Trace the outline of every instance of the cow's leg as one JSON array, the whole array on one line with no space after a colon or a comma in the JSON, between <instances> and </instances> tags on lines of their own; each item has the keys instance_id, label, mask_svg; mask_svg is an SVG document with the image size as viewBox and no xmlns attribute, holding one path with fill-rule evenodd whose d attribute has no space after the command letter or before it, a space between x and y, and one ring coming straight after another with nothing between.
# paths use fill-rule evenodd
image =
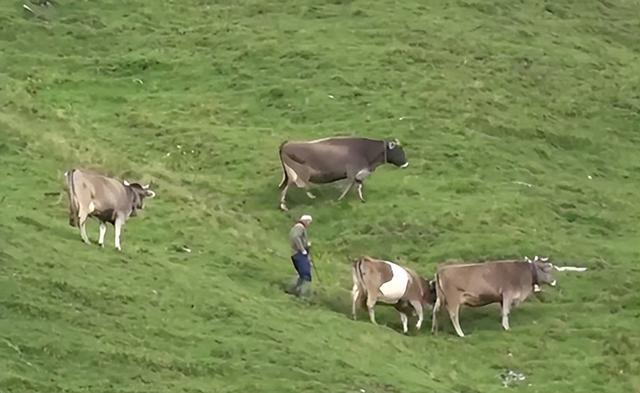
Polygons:
<instances>
[{"instance_id":1,"label":"cow's leg","mask_svg":"<svg viewBox=\"0 0 640 393\"><path fill-rule=\"evenodd\" d=\"M352 319L355 320L357 319L357 304L359 300L360 296L360 292L358 286L354 285L352 289Z\"/></svg>"},{"instance_id":2,"label":"cow's leg","mask_svg":"<svg viewBox=\"0 0 640 393\"><path fill-rule=\"evenodd\" d=\"M80 208L78 215L78 220L81 237L85 244L91 244L86 232L86 223L88 219L88 213Z\"/></svg>"},{"instance_id":3,"label":"cow's leg","mask_svg":"<svg viewBox=\"0 0 640 393\"><path fill-rule=\"evenodd\" d=\"M377 325L377 323L375 319L375 314L374 307L376 303L376 301L375 297L370 294L369 294L367 298L367 302L366 303L369 313L370 319L373 324Z\"/></svg>"},{"instance_id":4,"label":"cow's leg","mask_svg":"<svg viewBox=\"0 0 640 393\"><path fill-rule=\"evenodd\" d=\"M408 317L405 313L401 312L399 312L403 328L403 333L406 334L408 333Z\"/></svg>"},{"instance_id":5,"label":"cow's leg","mask_svg":"<svg viewBox=\"0 0 640 393\"><path fill-rule=\"evenodd\" d=\"M369 176L371 172L367 169L361 169L355 176L355 182L357 185L357 191L359 198L361 202L365 202L363 195L363 184L365 179Z\"/></svg>"},{"instance_id":6,"label":"cow's leg","mask_svg":"<svg viewBox=\"0 0 640 393\"><path fill-rule=\"evenodd\" d=\"M99 231L99 245L100 247L104 247L104 240L107 228L106 223L102 221L100 222Z\"/></svg>"},{"instance_id":7,"label":"cow's leg","mask_svg":"<svg viewBox=\"0 0 640 393\"><path fill-rule=\"evenodd\" d=\"M464 337L464 334L460 326L459 319L459 315L460 305L458 304L456 305L449 305L447 306L450 318L456 332L460 337Z\"/></svg>"},{"instance_id":8,"label":"cow's leg","mask_svg":"<svg viewBox=\"0 0 640 393\"><path fill-rule=\"evenodd\" d=\"M353 186L354 182L350 180L349 183L340 196L339 195L338 201L342 200L351 189Z\"/></svg>"},{"instance_id":9,"label":"cow's leg","mask_svg":"<svg viewBox=\"0 0 640 393\"><path fill-rule=\"evenodd\" d=\"M437 315L440 309L441 305L441 299L437 298L432 311L432 334L437 334L438 326Z\"/></svg>"},{"instance_id":10,"label":"cow's leg","mask_svg":"<svg viewBox=\"0 0 640 393\"><path fill-rule=\"evenodd\" d=\"M419 331L423 322L423 309L422 304L419 302L421 301L413 300L409 302L416 312L418 316L418 320L416 325L416 329Z\"/></svg>"},{"instance_id":11,"label":"cow's leg","mask_svg":"<svg viewBox=\"0 0 640 393\"><path fill-rule=\"evenodd\" d=\"M288 211L288 209L286 205L286 197L288 189L290 185L290 182L287 182L281 192L280 201L280 209L284 211Z\"/></svg>"},{"instance_id":12,"label":"cow's leg","mask_svg":"<svg viewBox=\"0 0 640 393\"><path fill-rule=\"evenodd\" d=\"M363 191L363 183L361 182L356 182L357 184L357 190L358 196L361 201L361 202L365 202L362 191Z\"/></svg>"},{"instance_id":13,"label":"cow's leg","mask_svg":"<svg viewBox=\"0 0 640 393\"><path fill-rule=\"evenodd\" d=\"M502 307L501 311L502 317L502 325L505 331L506 330L510 330L509 321L509 314L511 306L511 300L508 296L504 296L502 300Z\"/></svg>"},{"instance_id":14,"label":"cow's leg","mask_svg":"<svg viewBox=\"0 0 640 393\"><path fill-rule=\"evenodd\" d=\"M115 248L120 251L121 251L121 241L120 243L121 229L123 224L123 220L121 216L117 215L114 226L115 228Z\"/></svg>"}]
</instances>

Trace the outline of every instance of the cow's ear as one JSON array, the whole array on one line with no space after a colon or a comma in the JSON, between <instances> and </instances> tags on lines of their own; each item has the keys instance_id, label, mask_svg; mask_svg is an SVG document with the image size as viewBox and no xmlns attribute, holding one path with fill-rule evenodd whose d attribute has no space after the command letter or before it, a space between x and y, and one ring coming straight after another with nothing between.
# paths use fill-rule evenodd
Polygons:
<instances>
[{"instance_id":1,"label":"cow's ear","mask_svg":"<svg viewBox=\"0 0 640 393\"><path fill-rule=\"evenodd\" d=\"M394 141L390 141L388 144L389 149L391 150L395 148L396 146L396 142Z\"/></svg>"},{"instance_id":2,"label":"cow's ear","mask_svg":"<svg viewBox=\"0 0 640 393\"><path fill-rule=\"evenodd\" d=\"M127 180L123 180L123 184L126 186L130 186L130 184Z\"/></svg>"}]
</instances>

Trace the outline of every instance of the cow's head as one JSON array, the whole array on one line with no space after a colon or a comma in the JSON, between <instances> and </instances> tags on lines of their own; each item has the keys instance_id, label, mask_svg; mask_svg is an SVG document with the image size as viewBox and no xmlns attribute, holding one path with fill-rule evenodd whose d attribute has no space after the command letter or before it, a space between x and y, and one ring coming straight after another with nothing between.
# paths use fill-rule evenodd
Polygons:
<instances>
[{"instance_id":1,"label":"cow's head","mask_svg":"<svg viewBox=\"0 0 640 393\"><path fill-rule=\"evenodd\" d=\"M385 154L386 158L386 162L390 163L402 168L406 168L409 164L405 156L405 152L397 139L392 140L385 140L385 147L386 151Z\"/></svg>"},{"instance_id":2,"label":"cow's head","mask_svg":"<svg viewBox=\"0 0 640 393\"><path fill-rule=\"evenodd\" d=\"M551 286L556 286L556 281L552 273L554 269L554 265L550 261L548 257L543 257L535 256L533 260L532 260L525 256L526 261L532 264L532 268L534 269L534 274L537 279L537 285L547 284ZM534 290L539 291L539 287Z\"/></svg>"},{"instance_id":3,"label":"cow's head","mask_svg":"<svg viewBox=\"0 0 640 393\"><path fill-rule=\"evenodd\" d=\"M436 303L437 296L435 284L435 280L430 280L428 281L421 277L420 280L421 280L424 292L423 293L423 299L424 303L432 307Z\"/></svg>"},{"instance_id":4,"label":"cow's head","mask_svg":"<svg viewBox=\"0 0 640 393\"><path fill-rule=\"evenodd\" d=\"M130 183L125 180L123 184L132 191L133 197L133 209L132 216L135 216L135 211L144 208L144 198L152 198L156 196L155 192L150 189L148 184L146 185L142 185L138 183Z\"/></svg>"}]
</instances>

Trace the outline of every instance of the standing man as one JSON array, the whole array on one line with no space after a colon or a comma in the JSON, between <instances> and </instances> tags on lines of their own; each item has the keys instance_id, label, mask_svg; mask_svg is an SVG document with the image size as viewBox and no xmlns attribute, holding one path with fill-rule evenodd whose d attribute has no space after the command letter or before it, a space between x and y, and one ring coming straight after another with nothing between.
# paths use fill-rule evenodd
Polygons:
<instances>
[{"instance_id":1,"label":"standing man","mask_svg":"<svg viewBox=\"0 0 640 393\"><path fill-rule=\"evenodd\" d=\"M309 257L309 252L311 243L307 240L307 235L306 231L312 221L312 216L305 214L294 224L290 231L289 236L290 243L292 250L292 254L291 259L298 274L297 283L293 289L286 291L299 297L307 292L311 282L311 263Z\"/></svg>"}]
</instances>

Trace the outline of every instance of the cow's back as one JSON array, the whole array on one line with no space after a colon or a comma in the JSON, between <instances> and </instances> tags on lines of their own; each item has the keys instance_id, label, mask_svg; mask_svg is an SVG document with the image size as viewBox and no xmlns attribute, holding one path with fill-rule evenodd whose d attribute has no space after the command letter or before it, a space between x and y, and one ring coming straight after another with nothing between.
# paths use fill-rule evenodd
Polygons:
<instances>
[{"instance_id":1,"label":"cow's back","mask_svg":"<svg viewBox=\"0 0 640 393\"><path fill-rule=\"evenodd\" d=\"M95 211L103 211L114 210L112 211L125 210L128 208L127 203L129 198L125 186L117 180L93 172L75 170L74 175L74 185L75 191L82 203L87 205L93 201Z\"/></svg>"},{"instance_id":2,"label":"cow's back","mask_svg":"<svg viewBox=\"0 0 640 393\"><path fill-rule=\"evenodd\" d=\"M346 178L346 167L353 156L349 149L349 146L343 145L337 145L323 141L317 142L289 142L282 148L281 157L284 165L290 169L289 175L296 184L301 180L302 184L307 181L318 184L331 183Z\"/></svg>"},{"instance_id":3,"label":"cow's back","mask_svg":"<svg viewBox=\"0 0 640 393\"><path fill-rule=\"evenodd\" d=\"M318 170L325 170L332 167L335 163L336 168L350 158L350 146L347 144L337 144L330 140L321 140L317 142L290 142L285 145L283 149L284 153L288 155L295 163L304 165L308 168Z\"/></svg>"},{"instance_id":4,"label":"cow's back","mask_svg":"<svg viewBox=\"0 0 640 393\"><path fill-rule=\"evenodd\" d=\"M441 265L438 269L438 284L443 286L442 290L449 296L455 293L463 293L481 298L488 302L497 300L505 292L516 292L532 284L527 265L523 263L514 261L500 261L471 264L463 264Z\"/></svg>"}]
</instances>

